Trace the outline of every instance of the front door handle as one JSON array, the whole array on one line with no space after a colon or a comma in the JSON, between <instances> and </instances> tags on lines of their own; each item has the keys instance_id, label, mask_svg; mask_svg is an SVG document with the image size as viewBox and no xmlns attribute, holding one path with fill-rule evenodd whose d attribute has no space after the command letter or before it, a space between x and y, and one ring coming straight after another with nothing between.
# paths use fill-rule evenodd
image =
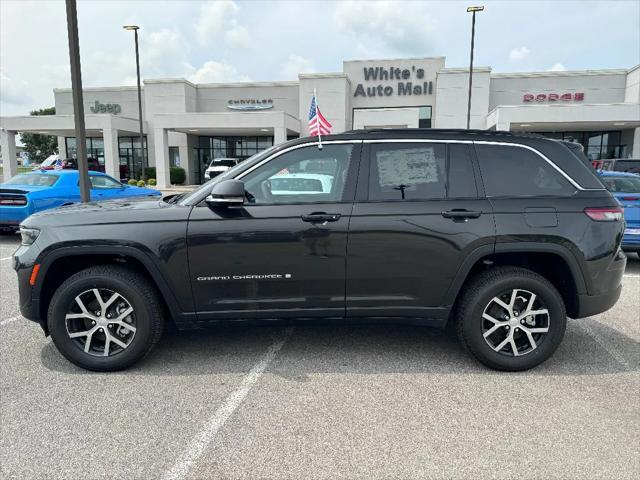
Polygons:
<instances>
[{"instance_id":1,"label":"front door handle","mask_svg":"<svg viewBox=\"0 0 640 480\"><path fill-rule=\"evenodd\" d=\"M314 213L302 215L301 217L304 222L317 223L321 223L334 222L340 219L341 215L336 213L332 214L328 214L324 212L314 212Z\"/></svg>"},{"instance_id":2,"label":"front door handle","mask_svg":"<svg viewBox=\"0 0 640 480\"><path fill-rule=\"evenodd\" d=\"M441 215L445 218L449 218L455 220L465 220L469 218L478 218L483 213L480 211L472 211L464 209L454 209L449 211L443 211Z\"/></svg>"}]
</instances>

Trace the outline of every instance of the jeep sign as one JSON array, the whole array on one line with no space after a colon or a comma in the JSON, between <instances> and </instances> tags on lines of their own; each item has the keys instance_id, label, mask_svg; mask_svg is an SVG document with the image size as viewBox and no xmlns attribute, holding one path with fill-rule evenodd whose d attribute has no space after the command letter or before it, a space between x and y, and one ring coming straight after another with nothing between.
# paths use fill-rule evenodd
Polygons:
<instances>
[{"instance_id":1,"label":"jeep sign","mask_svg":"<svg viewBox=\"0 0 640 480\"><path fill-rule=\"evenodd\" d=\"M121 112L121 106L118 104L103 104L96 100L95 105L90 107L91 113L108 113L117 114Z\"/></svg>"}]
</instances>

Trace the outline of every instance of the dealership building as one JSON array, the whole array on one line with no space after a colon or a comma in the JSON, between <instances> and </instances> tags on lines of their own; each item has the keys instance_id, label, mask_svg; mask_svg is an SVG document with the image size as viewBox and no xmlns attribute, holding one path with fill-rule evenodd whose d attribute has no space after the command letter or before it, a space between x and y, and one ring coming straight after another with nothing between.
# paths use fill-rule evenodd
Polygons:
<instances>
[{"instance_id":1,"label":"dealership building","mask_svg":"<svg viewBox=\"0 0 640 480\"><path fill-rule=\"evenodd\" d=\"M465 128L467 114L468 68L446 68L444 57L410 59L345 61L342 72L300 74L297 81L194 84L184 79L146 79L143 83L142 105L146 155L151 166L155 166L158 183L162 188L170 184L169 170L172 165L185 168L188 184L203 182L205 168L212 159L222 157L244 159L272 145L307 135L307 118L312 96L316 90L320 109L337 133L353 129L390 128ZM553 138L580 142L590 159L640 158L640 65L627 69L521 73L493 73L489 67L474 68L470 128L479 129L536 132ZM128 86L84 88L88 155L104 164L106 172L118 178L121 164L128 164L130 171L138 172L142 151L140 147L137 88ZM5 178L16 173L15 141L18 133L44 133L57 136L61 158L72 158L76 151L71 89L54 89L56 115L0 117L1 136Z\"/></svg>"}]
</instances>

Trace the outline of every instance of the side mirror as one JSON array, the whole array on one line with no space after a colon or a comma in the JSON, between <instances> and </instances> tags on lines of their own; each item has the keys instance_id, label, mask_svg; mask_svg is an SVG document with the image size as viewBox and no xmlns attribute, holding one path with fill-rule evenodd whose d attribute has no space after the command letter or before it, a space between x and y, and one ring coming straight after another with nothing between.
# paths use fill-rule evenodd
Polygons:
<instances>
[{"instance_id":1,"label":"side mirror","mask_svg":"<svg viewBox=\"0 0 640 480\"><path fill-rule=\"evenodd\" d=\"M219 182L214 185L210 194L205 199L206 204L211 207L232 206L240 206L244 204L245 196L245 190L243 181L232 179Z\"/></svg>"}]
</instances>

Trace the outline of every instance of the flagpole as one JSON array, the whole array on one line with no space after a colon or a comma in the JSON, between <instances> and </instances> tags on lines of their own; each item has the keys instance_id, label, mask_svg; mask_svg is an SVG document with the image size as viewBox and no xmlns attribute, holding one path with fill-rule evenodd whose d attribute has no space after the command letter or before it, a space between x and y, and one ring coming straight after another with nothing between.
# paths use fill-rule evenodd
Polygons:
<instances>
[{"instance_id":1,"label":"flagpole","mask_svg":"<svg viewBox=\"0 0 640 480\"><path fill-rule=\"evenodd\" d=\"M319 106L318 99L316 91L316 88L314 88L314 95L316 106L316 120L318 124L318 142L319 140L318 147L320 149L322 149L322 142L320 129L319 112Z\"/></svg>"}]
</instances>

